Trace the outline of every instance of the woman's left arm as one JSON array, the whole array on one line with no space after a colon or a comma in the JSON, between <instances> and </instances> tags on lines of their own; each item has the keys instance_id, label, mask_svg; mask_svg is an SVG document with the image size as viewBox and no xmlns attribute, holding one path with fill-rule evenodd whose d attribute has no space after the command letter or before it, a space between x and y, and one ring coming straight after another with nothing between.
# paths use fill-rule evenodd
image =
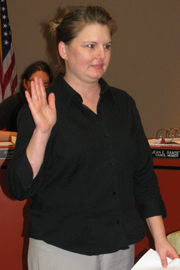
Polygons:
<instances>
[{"instance_id":1,"label":"woman's left arm","mask_svg":"<svg viewBox=\"0 0 180 270\"><path fill-rule=\"evenodd\" d=\"M179 258L179 257L176 251L173 247L168 241L166 236L164 224L163 220L161 216L154 216L152 217L146 219L146 220L151 233L154 239L155 246L156 250L160 257L161 261L163 267L166 268L168 264L166 256L172 259Z\"/></svg>"}]
</instances>

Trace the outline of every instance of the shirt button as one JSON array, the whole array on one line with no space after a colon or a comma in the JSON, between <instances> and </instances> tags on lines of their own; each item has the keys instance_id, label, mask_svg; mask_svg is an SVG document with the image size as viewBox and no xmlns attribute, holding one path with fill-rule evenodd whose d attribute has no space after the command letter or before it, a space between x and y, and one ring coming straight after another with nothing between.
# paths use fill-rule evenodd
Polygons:
<instances>
[{"instance_id":1,"label":"shirt button","mask_svg":"<svg viewBox=\"0 0 180 270\"><path fill-rule=\"evenodd\" d=\"M109 166L112 167L113 167L114 164L113 163L109 163Z\"/></svg>"},{"instance_id":2,"label":"shirt button","mask_svg":"<svg viewBox=\"0 0 180 270\"><path fill-rule=\"evenodd\" d=\"M115 192L114 190L113 195L116 195L116 191Z\"/></svg>"},{"instance_id":3,"label":"shirt button","mask_svg":"<svg viewBox=\"0 0 180 270\"><path fill-rule=\"evenodd\" d=\"M100 114L100 110L98 108L97 113Z\"/></svg>"},{"instance_id":4,"label":"shirt button","mask_svg":"<svg viewBox=\"0 0 180 270\"><path fill-rule=\"evenodd\" d=\"M104 137L107 138L108 138L108 134L105 134Z\"/></svg>"},{"instance_id":5,"label":"shirt button","mask_svg":"<svg viewBox=\"0 0 180 270\"><path fill-rule=\"evenodd\" d=\"M116 220L116 224L119 224L119 220Z\"/></svg>"}]
</instances>

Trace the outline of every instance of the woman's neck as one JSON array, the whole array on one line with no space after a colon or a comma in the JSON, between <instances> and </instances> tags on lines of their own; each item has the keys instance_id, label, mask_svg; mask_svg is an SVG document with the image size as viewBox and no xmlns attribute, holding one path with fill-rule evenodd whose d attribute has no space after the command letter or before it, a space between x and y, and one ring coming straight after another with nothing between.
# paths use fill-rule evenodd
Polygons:
<instances>
[{"instance_id":1,"label":"woman's neck","mask_svg":"<svg viewBox=\"0 0 180 270\"><path fill-rule=\"evenodd\" d=\"M90 108L94 113L97 113L97 104L99 100L100 90L100 86L98 81L97 80L93 82L85 82L77 80L71 79L67 76L65 74L64 78L67 83L78 93L81 95L83 102L83 104Z\"/></svg>"}]
</instances>

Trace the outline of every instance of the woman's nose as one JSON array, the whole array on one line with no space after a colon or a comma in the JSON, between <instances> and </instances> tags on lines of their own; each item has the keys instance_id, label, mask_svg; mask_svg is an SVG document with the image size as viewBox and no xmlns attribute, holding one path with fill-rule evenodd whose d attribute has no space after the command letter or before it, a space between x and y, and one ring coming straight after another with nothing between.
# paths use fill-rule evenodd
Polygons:
<instances>
[{"instance_id":1,"label":"woman's nose","mask_svg":"<svg viewBox=\"0 0 180 270\"><path fill-rule=\"evenodd\" d=\"M98 47L97 56L102 59L104 59L106 57L105 50L103 46L100 46L99 49Z\"/></svg>"}]
</instances>

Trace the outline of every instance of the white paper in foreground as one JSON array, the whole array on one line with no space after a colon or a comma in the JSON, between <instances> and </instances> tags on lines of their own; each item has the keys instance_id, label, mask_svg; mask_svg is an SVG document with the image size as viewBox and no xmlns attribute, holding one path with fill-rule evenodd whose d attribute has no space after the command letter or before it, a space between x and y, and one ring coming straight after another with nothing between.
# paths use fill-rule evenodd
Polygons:
<instances>
[{"instance_id":1,"label":"white paper in foreground","mask_svg":"<svg viewBox=\"0 0 180 270\"><path fill-rule=\"evenodd\" d=\"M151 249L143 255L143 256L134 266L131 270L166 270L164 269L173 270L180 270L180 259L170 260L172 259L167 258L168 262L169 263L167 268L163 268L161 264L160 258L156 251L155 251L152 249Z\"/></svg>"}]
</instances>

